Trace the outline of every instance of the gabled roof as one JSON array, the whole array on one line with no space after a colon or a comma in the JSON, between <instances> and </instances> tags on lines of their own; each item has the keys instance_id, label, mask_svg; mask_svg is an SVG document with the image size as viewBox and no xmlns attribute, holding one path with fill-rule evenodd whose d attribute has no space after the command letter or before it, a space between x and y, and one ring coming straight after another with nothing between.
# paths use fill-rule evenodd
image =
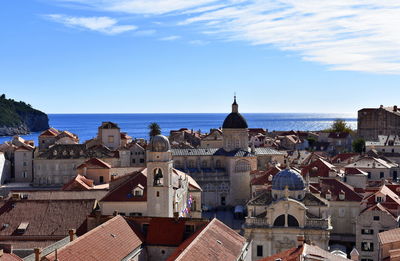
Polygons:
<instances>
[{"instance_id":1,"label":"gabled roof","mask_svg":"<svg viewBox=\"0 0 400 261\"><path fill-rule=\"evenodd\" d=\"M152 218L149 224L147 233L146 238L146 243L149 245L175 246L177 246L182 243L183 239L186 221L182 219L177 220L169 218Z\"/></svg>"},{"instance_id":2,"label":"gabled roof","mask_svg":"<svg viewBox=\"0 0 400 261\"><path fill-rule=\"evenodd\" d=\"M310 164L302 168L301 173L305 176L308 172L310 177L328 177L329 175L329 171L335 171L335 166L330 163L326 161L321 158L318 158ZM316 168L316 172L311 171L313 170L311 169Z\"/></svg>"},{"instance_id":3,"label":"gabled roof","mask_svg":"<svg viewBox=\"0 0 400 261\"><path fill-rule=\"evenodd\" d=\"M338 196L342 193L346 194L345 195L344 201L352 201L361 202L363 198L363 196L354 191L354 188L350 185L334 178L321 178L319 184L313 184L313 186L318 188L322 196L326 197L325 196L329 189L333 201L341 201Z\"/></svg>"},{"instance_id":4,"label":"gabled roof","mask_svg":"<svg viewBox=\"0 0 400 261\"><path fill-rule=\"evenodd\" d=\"M368 176L368 173L364 171L357 168L345 168L345 174L348 175L361 175Z\"/></svg>"},{"instance_id":5,"label":"gabled roof","mask_svg":"<svg viewBox=\"0 0 400 261\"><path fill-rule=\"evenodd\" d=\"M76 190L80 191L85 190L90 190L94 188L93 180L87 179L87 178L83 176L78 174L75 178L72 179L62 187L62 190Z\"/></svg>"},{"instance_id":6,"label":"gabled roof","mask_svg":"<svg viewBox=\"0 0 400 261\"><path fill-rule=\"evenodd\" d=\"M54 128L50 128L42 132L39 136L39 137L46 136L51 136L55 137L59 134L61 133L56 129Z\"/></svg>"},{"instance_id":7,"label":"gabled roof","mask_svg":"<svg viewBox=\"0 0 400 261\"><path fill-rule=\"evenodd\" d=\"M134 202L147 201L147 177L143 173L138 171L124 176L125 177L123 181L109 192L100 202L127 202L125 201ZM133 196L133 189L137 187L140 183L144 188L143 195L141 196ZM119 182L119 180L110 182ZM112 184L109 185L112 187Z\"/></svg>"},{"instance_id":8,"label":"gabled roof","mask_svg":"<svg viewBox=\"0 0 400 261\"><path fill-rule=\"evenodd\" d=\"M353 159L360 156L360 154L356 153L340 153L331 158L331 162L333 163L342 162Z\"/></svg>"},{"instance_id":9,"label":"gabled roof","mask_svg":"<svg viewBox=\"0 0 400 261\"><path fill-rule=\"evenodd\" d=\"M65 246L58 249L57 254L58 260L69 261L88 261L111 260L121 260L126 257L137 249L142 246L142 242L125 220L124 218L118 215L76 239ZM51 261L55 259L55 253L46 256L45 260Z\"/></svg>"},{"instance_id":10,"label":"gabled roof","mask_svg":"<svg viewBox=\"0 0 400 261\"><path fill-rule=\"evenodd\" d=\"M393 229L386 231L378 233L378 238L380 243L383 244L387 244L396 242L400 242L400 228L395 228L397 229Z\"/></svg>"},{"instance_id":11,"label":"gabled roof","mask_svg":"<svg viewBox=\"0 0 400 261\"><path fill-rule=\"evenodd\" d=\"M277 174L277 173L282 170L278 167L274 166L265 171L256 170L251 172L251 174L256 174L258 177L253 178L251 181L251 185L261 185L270 184L272 183L272 179L271 181L269 180L271 175L273 176Z\"/></svg>"},{"instance_id":12,"label":"gabled roof","mask_svg":"<svg viewBox=\"0 0 400 261\"><path fill-rule=\"evenodd\" d=\"M336 261L340 261L351 260L337 255L335 255L317 246L306 244L301 245L303 246L295 247L290 249L276 254L266 258L261 259L258 261L275 261L279 259L282 261L296 261L301 260L305 257L307 257L307 260L323 260Z\"/></svg>"},{"instance_id":13,"label":"gabled roof","mask_svg":"<svg viewBox=\"0 0 400 261\"><path fill-rule=\"evenodd\" d=\"M3 253L0 257L0 261L23 261L23 259L16 255L12 253Z\"/></svg>"},{"instance_id":14,"label":"gabled roof","mask_svg":"<svg viewBox=\"0 0 400 261\"><path fill-rule=\"evenodd\" d=\"M85 223L87 215L91 214L96 206L96 199L80 199L78 200L10 200L2 201L0 207L0 224L7 224L9 225L0 230L0 236L14 236L15 231L22 222L28 222L29 224L23 235L26 236L64 236L68 235L68 230L74 228L81 232L86 232L86 227ZM19 234L14 237L18 238Z\"/></svg>"},{"instance_id":15,"label":"gabled roof","mask_svg":"<svg viewBox=\"0 0 400 261\"><path fill-rule=\"evenodd\" d=\"M98 128L103 129L119 129L118 125L115 123L108 121L106 122L102 122L102 125Z\"/></svg>"},{"instance_id":16,"label":"gabled roof","mask_svg":"<svg viewBox=\"0 0 400 261\"><path fill-rule=\"evenodd\" d=\"M173 173L174 173L182 177L183 178L188 178L189 186L193 188L194 189L202 191L202 190L199 184L189 175L181 171L174 168L173 169Z\"/></svg>"},{"instance_id":17,"label":"gabled roof","mask_svg":"<svg viewBox=\"0 0 400 261\"><path fill-rule=\"evenodd\" d=\"M217 219L215 217L209 224L196 235L190 238L176 249L174 253L168 258L168 261L177 260L213 260L217 261L232 260L236 260L240 257L243 248L246 243L246 239L227 226Z\"/></svg>"},{"instance_id":18,"label":"gabled roof","mask_svg":"<svg viewBox=\"0 0 400 261\"><path fill-rule=\"evenodd\" d=\"M87 168L97 168L110 169L111 167L111 165L107 163L100 159L96 158L92 158L86 161L82 164L77 167L78 169L86 167Z\"/></svg>"}]
</instances>

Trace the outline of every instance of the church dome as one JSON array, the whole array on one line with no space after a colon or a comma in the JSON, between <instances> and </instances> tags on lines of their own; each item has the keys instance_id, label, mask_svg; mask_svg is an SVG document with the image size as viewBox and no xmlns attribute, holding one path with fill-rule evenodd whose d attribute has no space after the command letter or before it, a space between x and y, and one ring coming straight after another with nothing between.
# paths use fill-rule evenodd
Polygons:
<instances>
[{"instance_id":1,"label":"church dome","mask_svg":"<svg viewBox=\"0 0 400 261\"><path fill-rule=\"evenodd\" d=\"M162 135L157 135L153 137L152 137L149 144L149 150L153 152L166 152L170 150L170 144L168 138Z\"/></svg>"},{"instance_id":2,"label":"church dome","mask_svg":"<svg viewBox=\"0 0 400 261\"><path fill-rule=\"evenodd\" d=\"M234 101L232 105L232 111L224 120L222 128L225 129L238 129L249 128L245 119L238 111L238 105L236 102L236 95L234 98Z\"/></svg>"},{"instance_id":3,"label":"church dome","mask_svg":"<svg viewBox=\"0 0 400 261\"><path fill-rule=\"evenodd\" d=\"M284 190L286 186L287 186L289 190L303 190L305 189L305 185L303 177L297 172L293 170L289 169L284 169L275 175L272 180L272 189L277 190Z\"/></svg>"}]
</instances>

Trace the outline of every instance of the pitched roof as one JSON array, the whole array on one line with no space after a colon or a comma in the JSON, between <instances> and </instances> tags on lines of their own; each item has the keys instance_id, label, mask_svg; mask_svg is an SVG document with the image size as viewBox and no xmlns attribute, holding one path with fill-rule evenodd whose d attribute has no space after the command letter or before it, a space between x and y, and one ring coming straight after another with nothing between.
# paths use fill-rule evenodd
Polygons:
<instances>
[{"instance_id":1,"label":"pitched roof","mask_svg":"<svg viewBox=\"0 0 400 261\"><path fill-rule=\"evenodd\" d=\"M121 260L126 257L142 245L142 241L140 239L134 232L125 220L124 218L118 215L76 239L57 251L57 256L58 260L69 261L89 261L112 260ZM54 260L55 254L53 253L45 257L45 260Z\"/></svg>"},{"instance_id":2,"label":"pitched roof","mask_svg":"<svg viewBox=\"0 0 400 261\"><path fill-rule=\"evenodd\" d=\"M39 136L39 137L44 136L52 136L54 137L58 135L59 134L61 133L56 129L54 128L50 128L42 132Z\"/></svg>"},{"instance_id":3,"label":"pitched roof","mask_svg":"<svg viewBox=\"0 0 400 261\"><path fill-rule=\"evenodd\" d=\"M105 129L119 129L118 125L115 123L108 121L106 122L102 122L102 125L98 128Z\"/></svg>"},{"instance_id":4,"label":"pitched roof","mask_svg":"<svg viewBox=\"0 0 400 261\"><path fill-rule=\"evenodd\" d=\"M215 217L204 229L195 236L189 238L189 245L185 242L175 250L168 260L217 260L237 260L241 253L244 245L246 244L246 239L227 226L217 219Z\"/></svg>"},{"instance_id":5,"label":"pitched roof","mask_svg":"<svg viewBox=\"0 0 400 261\"><path fill-rule=\"evenodd\" d=\"M340 201L339 196L342 193L346 194L344 200L347 201L352 201L361 202L363 198L363 196L354 191L354 188L350 185L334 178L321 178L319 184L313 184L313 186L318 188L322 196L325 196L328 191L328 189L331 193L332 200L336 201Z\"/></svg>"},{"instance_id":6,"label":"pitched roof","mask_svg":"<svg viewBox=\"0 0 400 261\"><path fill-rule=\"evenodd\" d=\"M342 162L344 161L353 159L361 155L357 153L341 153L336 155L332 158L331 157L331 162L333 163Z\"/></svg>"},{"instance_id":7,"label":"pitched roof","mask_svg":"<svg viewBox=\"0 0 400 261\"><path fill-rule=\"evenodd\" d=\"M329 171L335 171L335 166L330 163L326 161L321 158L318 158L310 164L302 168L301 173L304 175L308 173L310 177L328 177L329 175ZM312 171L315 167L316 168L316 172Z\"/></svg>"},{"instance_id":8,"label":"pitched roof","mask_svg":"<svg viewBox=\"0 0 400 261\"><path fill-rule=\"evenodd\" d=\"M22 259L18 256L12 253L3 253L0 257L0 261L23 261L23 259Z\"/></svg>"},{"instance_id":9,"label":"pitched roof","mask_svg":"<svg viewBox=\"0 0 400 261\"><path fill-rule=\"evenodd\" d=\"M116 157L116 154L106 147L102 145L98 145L94 146L88 148L85 144L55 144L47 150L39 155L39 160L40 158L51 159L65 159L88 158L107 158Z\"/></svg>"},{"instance_id":10,"label":"pitched roof","mask_svg":"<svg viewBox=\"0 0 400 261\"><path fill-rule=\"evenodd\" d=\"M396 242L400 242L400 228L395 228L397 229L393 229L386 231L378 233L378 238L380 243L382 244L386 244Z\"/></svg>"},{"instance_id":11,"label":"pitched roof","mask_svg":"<svg viewBox=\"0 0 400 261\"><path fill-rule=\"evenodd\" d=\"M77 167L78 169L81 168L85 168L83 167L90 168L101 168L110 169L111 167L111 165L107 163L100 159L96 158L92 158L86 161L82 164Z\"/></svg>"},{"instance_id":12,"label":"pitched roof","mask_svg":"<svg viewBox=\"0 0 400 261\"><path fill-rule=\"evenodd\" d=\"M270 184L273 182L269 180L271 175L273 176L277 174L277 173L282 170L278 167L274 166L265 171L255 170L257 171L252 171L251 174L256 174L258 177L253 178L251 181L251 185L259 185Z\"/></svg>"},{"instance_id":13,"label":"pitched roof","mask_svg":"<svg viewBox=\"0 0 400 261\"><path fill-rule=\"evenodd\" d=\"M364 171L357 168L345 168L345 174L348 175L361 175L368 176L368 173Z\"/></svg>"},{"instance_id":14,"label":"pitched roof","mask_svg":"<svg viewBox=\"0 0 400 261\"><path fill-rule=\"evenodd\" d=\"M64 191L71 190L75 190L79 191L86 190L90 190L94 188L93 180L88 179L85 177L79 174L74 178L72 179L62 187L62 190L66 190Z\"/></svg>"},{"instance_id":15,"label":"pitched roof","mask_svg":"<svg viewBox=\"0 0 400 261\"><path fill-rule=\"evenodd\" d=\"M302 257L307 256L311 260L321 260L340 261L351 260L344 257L337 255L335 255L317 246L306 244L301 245L303 246L295 247L290 249L265 258L258 260L261 261L275 261L280 258L283 261L298 261Z\"/></svg>"},{"instance_id":16,"label":"pitched roof","mask_svg":"<svg viewBox=\"0 0 400 261\"><path fill-rule=\"evenodd\" d=\"M17 239L20 235L15 233L17 229L23 221L29 223L23 234L25 236L63 236L68 235L69 229L76 228L78 233L83 232L87 229L85 225L87 215L91 214L95 207L96 199L80 199L78 200L20 200L16 201L12 200L6 200L1 202L0 209L0 224L4 226L0 231L0 236L13 236ZM7 223L7 227L3 225Z\"/></svg>"},{"instance_id":17,"label":"pitched roof","mask_svg":"<svg viewBox=\"0 0 400 261\"><path fill-rule=\"evenodd\" d=\"M146 238L146 243L149 245L177 246L182 243L184 234L185 224L185 220L181 219L176 220L169 218L152 218L149 224L147 233Z\"/></svg>"},{"instance_id":18,"label":"pitched roof","mask_svg":"<svg viewBox=\"0 0 400 261\"><path fill-rule=\"evenodd\" d=\"M15 193L19 193L25 196L23 200L75 200L94 199L99 200L107 194L107 190L100 190L78 191L74 191L52 190L23 190L19 191L10 191L9 195Z\"/></svg>"},{"instance_id":19,"label":"pitched roof","mask_svg":"<svg viewBox=\"0 0 400 261\"><path fill-rule=\"evenodd\" d=\"M124 201L134 202L143 201L147 201L147 177L143 173L138 171L139 172L134 172L130 174L125 175L125 177L122 182L111 190L101 201L104 202L113 202ZM133 189L139 185L140 183L144 188L142 196L133 196ZM113 181L118 183L119 181Z\"/></svg>"}]
</instances>

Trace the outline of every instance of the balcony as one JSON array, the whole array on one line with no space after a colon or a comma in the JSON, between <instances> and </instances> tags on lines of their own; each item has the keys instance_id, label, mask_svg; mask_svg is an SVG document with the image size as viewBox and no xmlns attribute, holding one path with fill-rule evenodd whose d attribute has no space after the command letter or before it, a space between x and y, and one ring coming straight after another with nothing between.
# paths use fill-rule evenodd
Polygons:
<instances>
[{"instance_id":1,"label":"balcony","mask_svg":"<svg viewBox=\"0 0 400 261\"><path fill-rule=\"evenodd\" d=\"M304 227L304 229L331 229L330 219L329 218L325 219L315 218L307 218L306 223ZM245 222L244 227L247 228L271 228L274 226L269 226L266 218L248 217L247 216Z\"/></svg>"}]
</instances>

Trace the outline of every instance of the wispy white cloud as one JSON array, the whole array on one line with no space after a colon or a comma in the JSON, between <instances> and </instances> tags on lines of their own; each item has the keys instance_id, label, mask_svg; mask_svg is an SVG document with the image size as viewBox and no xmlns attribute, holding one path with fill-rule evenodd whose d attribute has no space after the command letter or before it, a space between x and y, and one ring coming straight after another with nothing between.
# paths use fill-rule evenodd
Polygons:
<instances>
[{"instance_id":1,"label":"wispy white cloud","mask_svg":"<svg viewBox=\"0 0 400 261\"><path fill-rule=\"evenodd\" d=\"M206 45L210 43L208 41L200 40L192 40L188 42L193 45Z\"/></svg>"},{"instance_id":2,"label":"wispy white cloud","mask_svg":"<svg viewBox=\"0 0 400 261\"><path fill-rule=\"evenodd\" d=\"M65 3L81 5L82 6L95 8L99 10L108 11L127 13L134 14L163 14L171 12L180 11L192 8L199 7L203 5L211 3L216 2L216 0L111 0L57 0L60 2L65 2Z\"/></svg>"},{"instance_id":3,"label":"wispy white cloud","mask_svg":"<svg viewBox=\"0 0 400 261\"><path fill-rule=\"evenodd\" d=\"M117 25L118 21L112 18L103 16L99 17L80 17L70 16L59 14L51 14L46 16L48 18L56 22L61 23L67 26L96 31L103 33L112 35L121 33L133 30L135 30L137 27L133 25Z\"/></svg>"},{"instance_id":4,"label":"wispy white cloud","mask_svg":"<svg viewBox=\"0 0 400 261\"><path fill-rule=\"evenodd\" d=\"M160 38L159 40L164 41L173 41L181 38L181 36L175 35L170 35L172 36L168 36Z\"/></svg>"},{"instance_id":5,"label":"wispy white cloud","mask_svg":"<svg viewBox=\"0 0 400 261\"><path fill-rule=\"evenodd\" d=\"M245 41L255 45L267 45L280 50L293 52L305 60L323 64L334 70L344 70L391 74L400 74L400 34L398 28L400 28L400 2L391 0L337 0L333 1L309 0L305 1L293 0L115 0L111 1L101 0L58 0L65 2L82 4L96 9L124 13L149 15L148 19L159 19L161 14L168 14L180 26L185 26L202 33L206 32L208 36L217 39L233 41Z\"/></svg>"}]
</instances>

